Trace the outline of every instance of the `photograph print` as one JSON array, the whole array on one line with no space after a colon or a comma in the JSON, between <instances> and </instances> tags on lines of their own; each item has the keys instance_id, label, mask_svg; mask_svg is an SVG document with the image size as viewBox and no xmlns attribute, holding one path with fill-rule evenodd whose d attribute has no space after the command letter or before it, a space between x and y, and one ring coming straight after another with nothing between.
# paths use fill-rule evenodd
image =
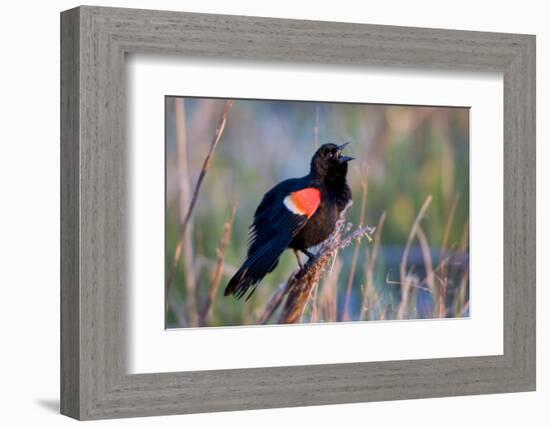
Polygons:
<instances>
[{"instance_id":1,"label":"photograph print","mask_svg":"<svg viewBox=\"0 0 550 427\"><path fill-rule=\"evenodd\" d=\"M283 100L234 99L165 96L165 328L215 327L462 318L470 316L469 246L469 107L368 104Z\"/></svg>"}]
</instances>

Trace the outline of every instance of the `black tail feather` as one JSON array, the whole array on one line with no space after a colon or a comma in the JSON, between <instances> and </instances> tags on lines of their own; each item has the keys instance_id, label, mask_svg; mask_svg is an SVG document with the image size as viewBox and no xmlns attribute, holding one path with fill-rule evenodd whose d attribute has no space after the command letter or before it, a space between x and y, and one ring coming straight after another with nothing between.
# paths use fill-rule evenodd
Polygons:
<instances>
[{"instance_id":1,"label":"black tail feather","mask_svg":"<svg viewBox=\"0 0 550 427\"><path fill-rule=\"evenodd\" d=\"M242 298L250 288L253 288L246 298L247 300L252 296L257 284L261 281L264 276L274 270L278 263L279 257L289 244L288 238L278 238L266 243L260 248L249 256L237 272L231 279L225 289L224 295L235 295L236 298Z\"/></svg>"}]
</instances>

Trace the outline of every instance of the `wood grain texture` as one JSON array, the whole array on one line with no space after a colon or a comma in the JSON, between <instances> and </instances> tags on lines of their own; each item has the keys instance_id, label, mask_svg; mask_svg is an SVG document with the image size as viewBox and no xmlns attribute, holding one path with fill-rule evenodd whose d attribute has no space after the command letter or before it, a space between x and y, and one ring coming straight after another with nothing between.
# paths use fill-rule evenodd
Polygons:
<instances>
[{"instance_id":1,"label":"wood grain texture","mask_svg":"<svg viewBox=\"0 0 550 427\"><path fill-rule=\"evenodd\" d=\"M61 120L60 135L61 139L60 156L60 163L63 167L61 178L61 204L60 208L61 250L61 340L61 379L61 412L77 418L80 412L80 385L79 376L80 370L79 321L80 317L79 306L80 293L79 284L79 162L79 108L80 84L78 76L80 67L79 58L79 14L77 9L66 12L61 22L61 108L60 114Z\"/></svg>"},{"instance_id":2,"label":"wood grain texture","mask_svg":"<svg viewBox=\"0 0 550 427\"><path fill-rule=\"evenodd\" d=\"M535 36L231 16L106 8L82 7L62 13L61 173L62 284L62 364L61 391L62 413L77 419L92 419L250 409L535 390ZM126 223L127 200L127 144L124 136L125 104L124 58L127 53L167 54L242 60L286 61L305 65L315 63L345 68L373 65L461 70L500 71L504 76L504 355L497 356L209 371L128 375L125 368L126 332L125 316L126 286L130 279L126 251L131 242Z\"/></svg>"}]
</instances>

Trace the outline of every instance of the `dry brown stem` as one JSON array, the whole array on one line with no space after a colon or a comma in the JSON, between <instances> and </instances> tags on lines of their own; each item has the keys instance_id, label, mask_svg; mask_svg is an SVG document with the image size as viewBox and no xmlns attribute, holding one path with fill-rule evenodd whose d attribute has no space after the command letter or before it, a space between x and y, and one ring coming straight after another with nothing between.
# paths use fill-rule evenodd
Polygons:
<instances>
[{"instance_id":1,"label":"dry brown stem","mask_svg":"<svg viewBox=\"0 0 550 427\"><path fill-rule=\"evenodd\" d=\"M417 230L417 237L420 244L426 272L426 282L429 289L432 294L435 294L436 291L435 286L435 278L431 253L427 237L420 225Z\"/></svg>"},{"instance_id":2,"label":"dry brown stem","mask_svg":"<svg viewBox=\"0 0 550 427\"><path fill-rule=\"evenodd\" d=\"M287 290L288 284L291 280L290 278L289 281L280 284L279 286L266 305L266 306L262 315L258 320L258 324L267 324L273 314L277 309L280 305Z\"/></svg>"},{"instance_id":3,"label":"dry brown stem","mask_svg":"<svg viewBox=\"0 0 550 427\"><path fill-rule=\"evenodd\" d=\"M356 241L355 244L349 276L348 281L346 294L344 306L342 316L342 321L349 321L351 317L350 312L349 314L350 306L349 308L351 297L352 289L355 277L356 270L360 247L360 241ZM365 216L367 195L368 189L368 181L366 177L367 175L365 170L365 178L362 184L362 195L360 212L359 223L359 227L362 227L364 222Z\"/></svg>"},{"instance_id":4,"label":"dry brown stem","mask_svg":"<svg viewBox=\"0 0 550 427\"><path fill-rule=\"evenodd\" d=\"M191 196L188 161L185 107L184 98L175 98L174 103L176 128L178 181L179 185L179 209L180 221L183 222ZM187 320L186 322L196 327L198 319L197 317L196 280L195 270L193 261L194 257L194 251L192 239L193 229L193 224L191 220L188 225L188 231L183 240L183 262L186 290L187 297L186 302L186 306Z\"/></svg>"},{"instance_id":5,"label":"dry brown stem","mask_svg":"<svg viewBox=\"0 0 550 427\"><path fill-rule=\"evenodd\" d=\"M168 300L175 274L181 255L184 243L187 228L191 219L194 207L196 203L200 189L202 183L210 165L214 152L220 140L226 125L229 112L234 104L234 100L228 100L225 104L223 112L207 155L204 161L188 208L187 213L181 226L180 236L174 254L171 270L166 283L165 296L166 301ZM167 301L166 306L168 307Z\"/></svg>"},{"instance_id":6,"label":"dry brown stem","mask_svg":"<svg viewBox=\"0 0 550 427\"><path fill-rule=\"evenodd\" d=\"M323 281L322 291L319 300L319 313L322 320L326 322L336 322L338 319L338 305L337 301L338 297L338 279L342 266L341 258L336 254L326 276Z\"/></svg>"},{"instance_id":7,"label":"dry brown stem","mask_svg":"<svg viewBox=\"0 0 550 427\"><path fill-rule=\"evenodd\" d=\"M234 199L232 205L231 212L227 220L224 225L222 238L216 252L217 254L216 264L211 277L209 293L200 314L199 321L201 327L209 323L210 311L212 304L216 297L223 274L225 251L231 236L232 227L237 209L238 203L236 199Z\"/></svg>"},{"instance_id":8,"label":"dry brown stem","mask_svg":"<svg viewBox=\"0 0 550 427\"><path fill-rule=\"evenodd\" d=\"M350 233L350 227L345 220L345 214L351 203L340 215L333 232L320 246L318 253L313 257L307 261L305 265L291 276L287 285L287 292L285 304L279 318L279 323L296 323L300 322L307 303L310 298L312 291L338 251L350 245L354 241L366 236L370 241L375 230L370 227L361 227Z\"/></svg>"},{"instance_id":9,"label":"dry brown stem","mask_svg":"<svg viewBox=\"0 0 550 427\"><path fill-rule=\"evenodd\" d=\"M365 320L367 309L370 303L370 319L374 320L372 315L374 307L375 296L376 292L374 288L374 269L380 246L381 235L386 216L385 210L381 215L377 224L373 247L370 257L368 258L366 270L366 283L363 296L363 300L360 315L360 320ZM368 252L368 247L366 251Z\"/></svg>"},{"instance_id":10,"label":"dry brown stem","mask_svg":"<svg viewBox=\"0 0 550 427\"><path fill-rule=\"evenodd\" d=\"M311 293L311 310L310 323L314 323L318 322L319 318L319 312L317 302L317 298L319 286L318 282L314 287Z\"/></svg>"},{"instance_id":11,"label":"dry brown stem","mask_svg":"<svg viewBox=\"0 0 550 427\"><path fill-rule=\"evenodd\" d=\"M439 268L441 275L444 279L440 281L438 299L438 303L435 308L436 312L435 315L441 318L446 317L446 295L447 291L446 286L447 282L446 278L448 273L448 263L449 259L446 255L449 237L458 203L459 194L455 194L451 207L451 208L445 227L440 252L440 259Z\"/></svg>"},{"instance_id":12,"label":"dry brown stem","mask_svg":"<svg viewBox=\"0 0 550 427\"><path fill-rule=\"evenodd\" d=\"M420 222L424 215L432 200L432 196L430 194L424 202L416 218L410 231L409 235L403 254L400 266L401 294L401 302L398 311L398 319L404 319L406 315L412 282L412 278L407 273L407 264L412 242L418 230Z\"/></svg>"}]
</instances>

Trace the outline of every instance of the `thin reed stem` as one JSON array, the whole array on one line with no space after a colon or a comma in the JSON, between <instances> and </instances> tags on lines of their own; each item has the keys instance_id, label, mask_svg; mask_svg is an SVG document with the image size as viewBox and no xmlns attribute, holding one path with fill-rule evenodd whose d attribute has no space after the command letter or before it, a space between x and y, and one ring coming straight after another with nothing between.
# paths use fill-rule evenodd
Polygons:
<instances>
[{"instance_id":1,"label":"thin reed stem","mask_svg":"<svg viewBox=\"0 0 550 427\"><path fill-rule=\"evenodd\" d=\"M375 298L374 279L374 269L379 251L382 231L386 217L386 210L381 215L377 224L373 247L370 258L367 259L366 276L366 282L360 314L360 320L365 320L366 314L369 304L371 305L369 319L373 320L373 306ZM368 253L368 247L365 252Z\"/></svg>"},{"instance_id":2,"label":"thin reed stem","mask_svg":"<svg viewBox=\"0 0 550 427\"><path fill-rule=\"evenodd\" d=\"M291 280L280 284L276 291L275 291L266 305L263 313L259 319L257 323L260 324L267 324L271 318L282 302L283 298L287 291L288 285Z\"/></svg>"},{"instance_id":3,"label":"thin reed stem","mask_svg":"<svg viewBox=\"0 0 550 427\"><path fill-rule=\"evenodd\" d=\"M178 181L179 185L179 209L180 221L183 222L187 207L190 202L191 195L189 175L186 122L185 107L184 97L174 99L176 130L177 152ZM196 326L198 321L197 317L196 278L193 260L194 249L192 240L193 230L193 224L191 220L188 225L188 231L183 240L183 262L186 291L186 305L187 323Z\"/></svg>"},{"instance_id":4,"label":"thin reed stem","mask_svg":"<svg viewBox=\"0 0 550 427\"><path fill-rule=\"evenodd\" d=\"M360 247L360 242L356 240L354 248L348 281L347 288L342 316L342 321L348 321L351 319L350 310L350 304L352 289L355 277ZM362 193L359 222L359 227L362 227L365 219L366 203L368 191L368 182L366 170L365 171L365 179L361 182L362 189Z\"/></svg>"},{"instance_id":5,"label":"thin reed stem","mask_svg":"<svg viewBox=\"0 0 550 427\"><path fill-rule=\"evenodd\" d=\"M447 312L446 305L448 266L449 258L445 256L447 251L448 242L459 198L458 193L456 193L453 199L450 212L446 222L440 250L440 261L439 265L442 279L439 286L438 302L435 308L435 316L442 318L446 317Z\"/></svg>"},{"instance_id":6,"label":"thin reed stem","mask_svg":"<svg viewBox=\"0 0 550 427\"><path fill-rule=\"evenodd\" d=\"M342 266L342 262L340 256L335 256L333 263L324 281L319 304L320 318L326 322L336 322L338 317L337 291L338 285L338 279Z\"/></svg>"},{"instance_id":7,"label":"thin reed stem","mask_svg":"<svg viewBox=\"0 0 550 427\"><path fill-rule=\"evenodd\" d=\"M188 210L181 227L180 236L174 254L171 270L166 283L165 296L165 303L168 308L167 303L175 275L182 251L187 228L189 224L198 196L202 183L210 165L214 152L220 140L226 125L229 112L234 104L234 100L228 100L225 104L221 117L207 155L203 163L192 197Z\"/></svg>"},{"instance_id":8,"label":"thin reed stem","mask_svg":"<svg viewBox=\"0 0 550 427\"><path fill-rule=\"evenodd\" d=\"M231 237L232 227L235 217L238 205L238 201L234 198L232 205L231 212L227 220L224 225L222 238L216 252L217 252L217 257L216 264L211 277L209 293L200 314L199 322L202 327L209 323L212 304L216 297L223 274L223 268L225 253L225 251Z\"/></svg>"},{"instance_id":9,"label":"thin reed stem","mask_svg":"<svg viewBox=\"0 0 550 427\"><path fill-rule=\"evenodd\" d=\"M423 259L426 272L426 280L428 287L432 293L436 293L435 292L434 271L430 248L427 237L421 226L418 226L416 235L419 241Z\"/></svg>"},{"instance_id":10,"label":"thin reed stem","mask_svg":"<svg viewBox=\"0 0 550 427\"><path fill-rule=\"evenodd\" d=\"M442 240L441 247L441 254L443 255L447 249L450 232L453 224L457 206L458 204L459 196L457 192L453 199L449 215L447 219Z\"/></svg>"},{"instance_id":11,"label":"thin reed stem","mask_svg":"<svg viewBox=\"0 0 550 427\"><path fill-rule=\"evenodd\" d=\"M317 301L318 292L319 288L319 283L316 283L314 286L311 297L311 308L310 323L314 323L318 322L319 318L319 311Z\"/></svg>"},{"instance_id":12,"label":"thin reed stem","mask_svg":"<svg viewBox=\"0 0 550 427\"><path fill-rule=\"evenodd\" d=\"M408 305L411 285L411 281L409 276L406 271L407 267L408 258L410 251L412 242L417 232L421 220L424 216L432 200L432 196L428 195L421 208L414 222L409 234L402 258L400 266L401 294L401 302L398 309L398 319L404 319L406 314Z\"/></svg>"}]
</instances>

